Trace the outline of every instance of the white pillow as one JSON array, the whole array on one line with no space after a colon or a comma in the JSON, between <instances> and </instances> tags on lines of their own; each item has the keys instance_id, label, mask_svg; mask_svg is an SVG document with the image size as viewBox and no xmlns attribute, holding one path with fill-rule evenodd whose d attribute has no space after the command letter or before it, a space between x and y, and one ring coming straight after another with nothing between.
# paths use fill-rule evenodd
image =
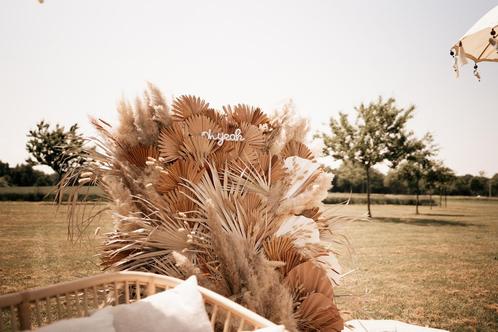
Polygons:
<instances>
[{"instance_id":1,"label":"white pillow","mask_svg":"<svg viewBox=\"0 0 498 332\"><path fill-rule=\"evenodd\" d=\"M58 321L46 326L37 329L37 331L44 332L85 332L89 331L96 332L115 332L113 324L113 320L112 307L107 307L103 309L96 312L92 315L88 317L69 319Z\"/></svg>"},{"instance_id":2,"label":"white pillow","mask_svg":"<svg viewBox=\"0 0 498 332\"><path fill-rule=\"evenodd\" d=\"M413 325L398 321L394 320L352 320L345 323L345 327L343 332L362 332L366 331L373 332L449 332L444 330L425 327Z\"/></svg>"},{"instance_id":3,"label":"white pillow","mask_svg":"<svg viewBox=\"0 0 498 332\"><path fill-rule=\"evenodd\" d=\"M112 308L114 319L114 327L117 332L133 332L137 331L160 332L166 331L171 332L212 332L211 325L207 314L202 296L198 288L196 276L192 276L174 288L148 297L140 301L130 304L119 305Z\"/></svg>"}]
</instances>

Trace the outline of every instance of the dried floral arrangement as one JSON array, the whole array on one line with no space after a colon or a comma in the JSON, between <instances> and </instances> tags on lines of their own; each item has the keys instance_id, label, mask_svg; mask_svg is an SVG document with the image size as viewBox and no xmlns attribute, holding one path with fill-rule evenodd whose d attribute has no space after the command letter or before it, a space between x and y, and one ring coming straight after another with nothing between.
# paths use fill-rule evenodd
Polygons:
<instances>
[{"instance_id":1,"label":"dried floral arrangement","mask_svg":"<svg viewBox=\"0 0 498 332\"><path fill-rule=\"evenodd\" d=\"M210 108L209 104L197 97L183 96L176 98L170 107L157 87L150 85L142 98L137 98L134 106L123 100L119 105L119 126L115 129L102 120L91 119L100 136L92 139L95 146L87 150L88 160L82 167L67 174L62 183L67 185L79 179L79 187L90 181L104 190L114 217L114 230L106 235L101 254L102 267L106 269L146 271L183 278L195 274L201 284L241 304L275 322L284 324L289 331L342 331L343 321L335 304L333 287L338 280L340 271L331 243L337 240L332 229L336 217L327 214L321 204L331 184L331 176L322 170L311 150L303 143L308 129L307 121L297 119L287 107L270 117L257 108L244 105L226 106L220 111ZM95 215L79 222L69 220L75 224L88 223ZM71 216L75 216L75 203Z\"/></svg>"}]
</instances>

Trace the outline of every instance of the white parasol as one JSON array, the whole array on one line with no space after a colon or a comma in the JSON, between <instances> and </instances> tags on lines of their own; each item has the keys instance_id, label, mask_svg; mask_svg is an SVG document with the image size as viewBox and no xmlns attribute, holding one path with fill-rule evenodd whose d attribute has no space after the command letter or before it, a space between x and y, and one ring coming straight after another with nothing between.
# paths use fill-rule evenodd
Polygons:
<instances>
[{"instance_id":1,"label":"white parasol","mask_svg":"<svg viewBox=\"0 0 498 332\"><path fill-rule=\"evenodd\" d=\"M453 67L458 77L460 67L466 64L470 60L474 61L474 75L480 80L477 63L486 61L491 62L498 62L498 6L496 6L486 14L469 29L459 41L452 46L450 53L455 59Z\"/></svg>"}]
</instances>

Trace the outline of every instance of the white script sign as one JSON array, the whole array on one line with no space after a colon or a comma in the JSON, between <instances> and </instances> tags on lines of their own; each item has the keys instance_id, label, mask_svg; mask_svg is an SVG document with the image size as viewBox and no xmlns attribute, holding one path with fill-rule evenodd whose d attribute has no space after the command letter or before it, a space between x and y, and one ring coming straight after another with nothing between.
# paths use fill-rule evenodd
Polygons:
<instances>
[{"instance_id":1,"label":"white script sign","mask_svg":"<svg viewBox=\"0 0 498 332\"><path fill-rule=\"evenodd\" d=\"M214 140L218 141L217 143L220 147L226 141L243 141L245 140L243 136L241 134L241 129L236 129L234 133L233 134L223 133L213 133L210 128L208 131L203 131L201 134L202 137L205 137L210 140Z\"/></svg>"}]
</instances>

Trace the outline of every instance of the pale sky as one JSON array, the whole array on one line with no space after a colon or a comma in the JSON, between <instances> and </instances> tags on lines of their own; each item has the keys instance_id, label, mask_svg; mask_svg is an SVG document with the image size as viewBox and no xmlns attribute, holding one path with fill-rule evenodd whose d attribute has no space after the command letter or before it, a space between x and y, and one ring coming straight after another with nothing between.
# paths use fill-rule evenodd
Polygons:
<instances>
[{"instance_id":1,"label":"pale sky","mask_svg":"<svg viewBox=\"0 0 498 332\"><path fill-rule=\"evenodd\" d=\"M395 97L401 106L416 104L415 118L409 126L420 136L430 130L441 147L440 157L459 174L485 172L488 176L498 172L498 63L480 64L482 81L478 83L472 74L472 64L465 66L459 79L455 79L449 49L479 18L496 5L498 1L288 1L117 1L46 0L42 6L36 0L1 0L0 6L0 160L14 165L26 159L26 133L41 119L68 126L79 122L84 134L93 135L86 116L91 115L116 123L116 102L123 95L131 99L142 93L147 81L154 83L169 97L184 94L198 95L217 107L227 104L248 103L270 112L291 98L300 114L310 118L313 129L319 129L340 111L352 113L355 105L375 99L378 95Z\"/></svg>"}]
</instances>

